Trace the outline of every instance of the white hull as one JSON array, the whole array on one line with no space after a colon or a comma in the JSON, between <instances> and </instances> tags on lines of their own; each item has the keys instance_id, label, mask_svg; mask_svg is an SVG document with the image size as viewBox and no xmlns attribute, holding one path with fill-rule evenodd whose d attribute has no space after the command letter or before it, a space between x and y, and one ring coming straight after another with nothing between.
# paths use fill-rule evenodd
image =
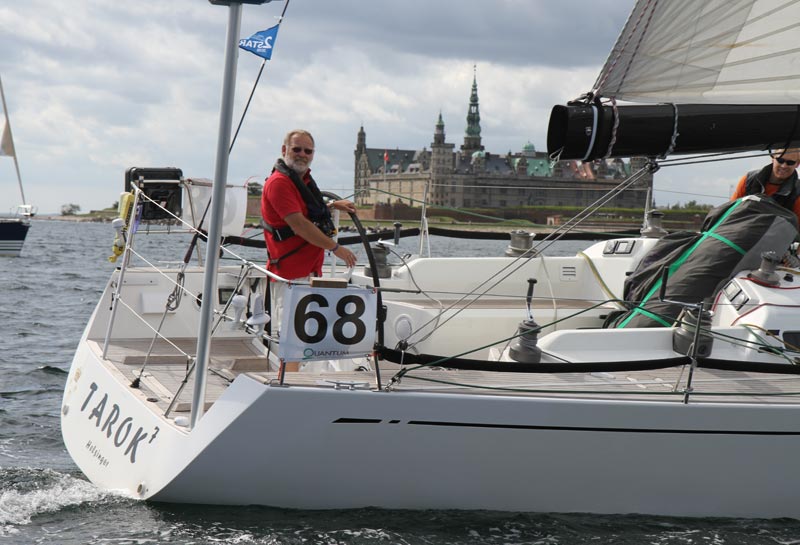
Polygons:
<instances>
[{"instance_id":1,"label":"white hull","mask_svg":"<svg viewBox=\"0 0 800 545\"><path fill-rule=\"evenodd\" d=\"M800 517L800 474L796 470L800 441L800 406L558 399L526 397L388 392L263 385L243 375L224 393L190 434L149 409L130 388L111 377L103 365L81 351L68 381L63 428L68 451L91 480L103 488L120 490L137 498L186 503L255 504L307 509L353 508L370 506L411 509L479 509L550 512L636 513L696 516ZM118 423L132 418L127 439L103 429L115 404L119 407ZM107 393L103 416L91 415ZM147 435L131 450L138 429Z\"/></svg>"},{"instance_id":2,"label":"white hull","mask_svg":"<svg viewBox=\"0 0 800 545\"><path fill-rule=\"evenodd\" d=\"M154 356L138 390L129 386L141 363L140 352L117 352L103 360L101 337L108 319L113 277L82 338L67 383L62 414L63 439L73 459L93 483L137 498L180 503L251 504L308 509L375 507L411 509L474 509L551 512L630 513L688 516L800 517L800 473L796 469L800 443L800 405L792 395L775 398L774 394L800 391L797 375L774 377L752 373L740 378L698 369L688 405L683 400L687 371L678 367L663 377L632 372L573 375L527 375L484 373L483 378L499 375L505 389L486 390L410 382L411 373L391 389L375 390L373 373L287 373L287 386L280 386L267 364L260 372L235 372L237 359L212 352L212 358L233 380L229 387L221 378L208 402L213 403L192 431L175 421L187 421L185 408L165 416L166 404L175 393L159 375L183 374L185 359ZM582 362L675 357L670 329L563 329L543 336L539 346ZM474 346L503 331L523 314L517 306L499 306L459 316L442 333L443 345ZM151 271L128 270L122 297L154 326L161 316L152 294L165 294L164 280ZM797 305L788 298L771 310L757 301L760 287L747 285L753 305L742 309L751 321L789 320ZM388 297L387 345L393 346L392 321L405 314L422 324L428 311L423 302ZM162 333L183 338L195 326L197 310L193 302L186 302L164 321ZM717 342L712 356L737 361L782 361L774 355ZM114 330L141 343L148 345L152 330L142 328L130 312L120 310ZM447 260L422 260L414 278L420 283L441 281L437 267L453 267ZM717 332L746 338L734 318L719 310ZM549 276L583 262L581 258L552 258L528 267L556 267ZM589 281L550 282L553 295L562 290L593 290ZM246 333L224 326L219 330L223 340L252 344ZM430 371L430 376L475 384L475 376ZM188 270L185 282L189 292L199 288L201 270ZM337 388L330 381L353 381L372 383L372 388ZM471 278L467 262L458 262L464 278ZM383 370L383 387L398 367ZM552 308L536 308L535 312L554 317ZM236 357L251 364L254 358L240 354ZM437 337L430 338L427 346L436 348ZM611 263L612 270L630 265Z\"/></svg>"}]
</instances>

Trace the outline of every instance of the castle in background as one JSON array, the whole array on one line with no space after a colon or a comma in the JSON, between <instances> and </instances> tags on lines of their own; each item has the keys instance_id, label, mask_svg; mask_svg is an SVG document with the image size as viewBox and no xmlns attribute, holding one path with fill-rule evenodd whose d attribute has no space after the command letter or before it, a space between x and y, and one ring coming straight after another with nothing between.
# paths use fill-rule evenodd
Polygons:
<instances>
[{"instance_id":1,"label":"castle in background","mask_svg":"<svg viewBox=\"0 0 800 545\"><path fill-rule=\"evenodd\" d=\"M587 162L573 161L559 161L552 165L546 153L540 152L529 142L518 153L496 154L485 151L481 141L481 135L477 79L474 75L463 143L457 151L454 144L446 142L444 122L440 113L436 124L430 149L408 150L367 147L365 129L360 126L355 151L354 185L356 205L373 205L399 202L411 206L420 206L424 201L433 206L459 208L499 208L529 206L587 206L596 201L632 172L644 166L645 158L633 158L628 163L620 159ZM624 208L644 208L647 198L647 188L652 186L652 173L647 173L641 182L612 199L606 206Z\"/></svg>"}]
</instances>

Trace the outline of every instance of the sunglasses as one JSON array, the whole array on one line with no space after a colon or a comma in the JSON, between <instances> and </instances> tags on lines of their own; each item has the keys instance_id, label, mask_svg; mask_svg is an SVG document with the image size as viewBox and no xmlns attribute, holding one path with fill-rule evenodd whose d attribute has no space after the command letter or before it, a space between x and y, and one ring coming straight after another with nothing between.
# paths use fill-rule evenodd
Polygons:
<instances>
[{"instance_id":1,"label":"sunglasses","mask_svg":"<svg viewBox=\"0 0 800 545\"><path fill-rule=\"evenodd\" d=\"M781 165L794 166L799 162L797 161L784 159L780 157L773 157L775 161L776 161Z\"/></svg>"},{"instance_id":2,"label":"sunglasses","mask_svg":"<svg viewBox=\"0 0 800 545\"><path fill-rule=\"evenodd\" d=\"M306 155L310 155L314 153L314 149L309 148L297 147L293 147L292 146L291 151L295 153L300 153L302 150Z\"/></svg>"}]
</instances>

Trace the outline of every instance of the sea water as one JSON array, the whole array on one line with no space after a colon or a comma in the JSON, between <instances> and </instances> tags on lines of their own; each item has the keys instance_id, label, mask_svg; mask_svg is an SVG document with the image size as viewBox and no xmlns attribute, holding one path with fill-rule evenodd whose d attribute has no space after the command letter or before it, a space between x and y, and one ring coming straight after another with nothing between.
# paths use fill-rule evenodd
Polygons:
<instances>
[{"instance_id":1,"label":"sea water","mask_svg":"<svg viewBox=\"0 0 800 545\"><path fill-rule=\"evenodd\" d=\"M59 425L60 400L69 365L80 335L114 266L108 261L114 234L109 224L34 221L20 258L0 258L0 544L223 544L549 544L800 544L800 520L683 519L639 516L609 516L440 511L395 511L368 509L341 511L302 511L255 507L220 507L143 503L97 489L84 478L63 447ZM431 245L435 254L470 256L502 255L507 242L433 239ZM138 241L160 263L181 261L189 237L181 235L168 238L139 236ZM404 239L397 253L418 253L417 239ZM553 249L559 254L573 253L587 243L570 243ZM264 262L263 250L249 249L241 252L258 263ZM394 484L388 469L379 484L391 495ZM686 482L686 495L692 494L692 482ZM431 465L447 461L430 460Z\"/></svg>"}]
</instances>

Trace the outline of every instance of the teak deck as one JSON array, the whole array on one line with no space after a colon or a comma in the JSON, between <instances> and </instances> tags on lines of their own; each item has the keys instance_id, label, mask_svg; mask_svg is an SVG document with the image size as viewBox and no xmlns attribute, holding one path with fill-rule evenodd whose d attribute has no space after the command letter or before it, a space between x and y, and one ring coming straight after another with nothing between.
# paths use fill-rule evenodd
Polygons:
<instances>
[{"instance_id":1,"label":"teak deck","mask_svg":"<svg viewBox=\"0 0 800 545\"><path fill-rule=\"evenodd\" d=\"M439 369L420 369L409 372L397 383L391 381L401 366L381 362L381 381L384 388L391 383L393 390L489 395L537 396L628 400L683 403L689 368L683 367L647 371L599 373L501 373ZM688 402L795 404L800 403L800 376L736 372L696 369L692 379L692 391ZM180 351L192 354L196 348L194 339L182 339L171 345L165 342L156 343L141 378L141 392L164 411L180 390L179 398L173 409L173 414L189 411L195 374L186 377L191 362ZM212 343L210 368L206 389L206 406L210 406L240 373L265 384L278 382L278 373L270 370L266 359L250 339L215 339ZM284 384L289 385L334 388L376 389L377 385L375 371L355 371L351 372L286 372ZM119 380L132 382L139 374L151 342L141 340L120 340L109 344L108 363L118 374ZM91 341L90 345L99 357L102 353L102 344Z\"/></svg>"}]
</instances>

